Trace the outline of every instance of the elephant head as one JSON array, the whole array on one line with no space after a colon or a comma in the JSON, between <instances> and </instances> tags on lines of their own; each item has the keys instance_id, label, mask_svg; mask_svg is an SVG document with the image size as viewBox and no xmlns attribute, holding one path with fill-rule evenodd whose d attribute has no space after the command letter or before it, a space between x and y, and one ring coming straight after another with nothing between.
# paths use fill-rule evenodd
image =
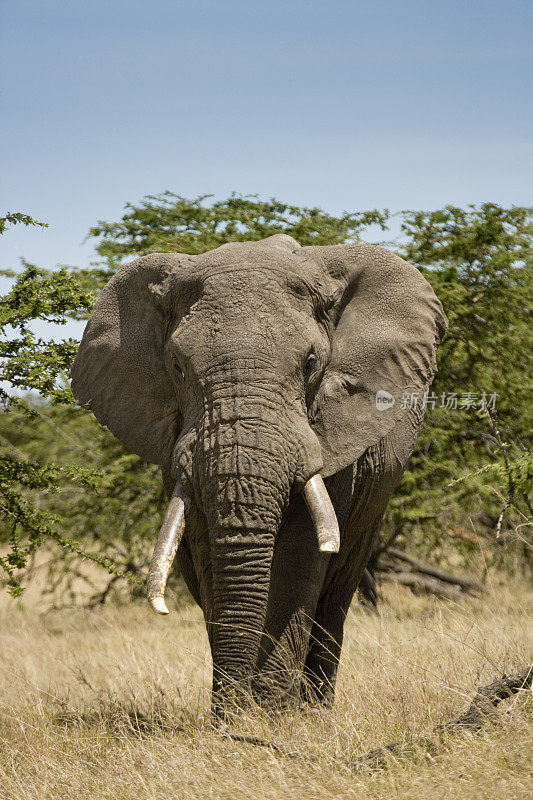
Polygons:
<instances>
[{"instance_id":1,"label":"elephant head","mask_svg":"<svg viewBox=\"0 0 533 800\"><path fill-rule=\"evenodd\" d=\"M122 267L99 295L73 367L72 386L77 402L91 410L126 446L145 460L159 464L175 486L152 561L148 589L153 608L165 614L164 583L185 526L190 549L203 548L199 595L209 628L215 674L241 684L250 678L256 664L268 599L272 560L281 519L293 495L302 491L317 531L317 549L337 551L339 534L334 511L322 479L350 465L394 428L406 413L399 399L403 392L424 391L435 372L435 348L446 324L440 303L418 270L382 248L362 244L302 247L288 235L276 235L257 242L228 244L201 255L151 254ZM378 391L394 399L384 411L376 401Z\"/></svg>"}]
</instances>

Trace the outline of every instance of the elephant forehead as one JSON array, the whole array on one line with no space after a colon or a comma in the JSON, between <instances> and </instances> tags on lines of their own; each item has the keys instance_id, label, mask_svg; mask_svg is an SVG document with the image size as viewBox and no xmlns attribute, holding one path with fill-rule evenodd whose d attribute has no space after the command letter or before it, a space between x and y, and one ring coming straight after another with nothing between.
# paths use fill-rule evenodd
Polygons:
<instances>
[{"instance_id":1,"label":"elephant forehead","mask_svg":"<svg viewBox=\"0 0 533 800\"><path fill-rule=\"evenodd\" d=\"M318 325L314 319L311 295L295 298L287 288L287 277L274 276L267 270L240 270L228 271L224 277L219 272L205 280L201 298L190 308L186 317L182 318L171 336L170 341L187 360L198 375L209 365L225 363L234 365L236 378L245 364L252 371L263 369L279 369L280 373L292 372L293 366L314 339L319 337ZM259 360L249 363L250 353Z\"/></svg>"},{"instance_id":2,"label":"elephant forehead","mask_svg":"<svg viewBox=\"0 0 533 800\"><path fill-rule=\"evenodd\" d=\"M202 295L193 310L214 309L224 315L252 313L261 314L290 312L292 302L294 295L304 300L311 300L311 292L305 289L305 282L298 274L283 272L264 265L246 264L219 269L204 276Z\"/></svg>"},{"instance_id":3,"label":"elephant forehead","mask_svg":"<svg viewBox=\"0 0 533 800\"><path fill-rule=\"evenodd\" d=\"M221 265L206 272L204 279L204 295L230 299L239 297L259 295L270 290L279 293L283 282L283 276L280 271L265 264L251 263L244 263L236 265Z\"/></svg>"},{"instance_id":4,"label":"elephant forehead","mask_svg":"<svg viewBox=\"0 0 533 800\"><path fill-rule=\"evenodd\" d=\"M302 298L316 299L316 296L326 298L336 291L337 285L319 264L307 258L287 258L283 264L278 261L273 262L265 257L254 261L247 261L236 264L220 264L205 270L203 276L204 298L232 301L259 299L268 295L270 304L277 297L284 301L290 295Z\"/></svg>"}]
</instances>

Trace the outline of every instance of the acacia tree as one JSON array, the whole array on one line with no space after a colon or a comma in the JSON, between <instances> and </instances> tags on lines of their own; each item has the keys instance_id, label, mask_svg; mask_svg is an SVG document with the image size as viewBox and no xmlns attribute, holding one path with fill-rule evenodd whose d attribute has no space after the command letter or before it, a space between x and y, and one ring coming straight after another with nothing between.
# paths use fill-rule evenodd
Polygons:
<instances>
[{"instance_id":1,"label":"acacia tree","mask_svg":"<svg viewBox=\"0 0 533 800\"><path fill-rule=\"evenodd\" d=\"M400 254L421 269L441 300L449 318L449 329L438 354L439 371L434 382L424 424L400 488L393 497L386 526L387 541L407 535L418 550L438 559L442 542L451 536L465 556L486 543L500 562L507 551L501 546L514 540L514 550L531 562L533 549L531 491L533 469L531 423L533 409L532 384L533 369L532 270L532 210L521 207L504 208L488 203L463 209L451 206L435 212L403 212Z\"/></svg>"},{"instance_id":2,"label":"acacia tree","mask_svg":"<svg viewBox=\"0 0 533 800\"><path fill-rule=\"evenodd\" d=\"M531 421L533 409L532 240L532 209L520 207L503 208L493 203L463 209L452 206L433 212L404 211L400 215L402 236L391 248L420 268L440 298L449 317L449 329L438 353L439 371L427 399L426 417L401 484L391 500L385 522L383 539L378 542L363 583L365 598L375 605L376 597L374 574L401 581L415 589L435 592L447 597L456 597L459 591L477 586L415 563L396 547L407 542L410 548L435 560L447 558L450 539L465 560L484 547L486 570L492 564L521 567L533 563L533 509L531 499L533 468Z\"/></svg>"},{"instance_id":3,"label":"acacia tree","mask_svg":"<svg viewBox=\"0 0 533 800\"><path fill-rule=\"evenodd\" d=\"M4 337L0 344L0 379L13 387L36 390L54 402L68 402L71 398L67 384L57 379L68 369L76 348L76 342L67 339L57 343L48 343L35 336L28 325L36 317L47 321L62 322L67 312L88 311L92 305L92 297L82 291L64 269L51 274L24 263L24 270L17 278L10 292L0 299L0 332ZM51 490L63 481L78 481L81 485L92 486L95 478L86 470L77 469L70 466L31 460L4 435L2 452L0 456L0 506L5 522L4 536L8 534L10 547L6 555L0 557L0 565L8 576L8 588L14 596L20 593L20 585L14 571L25 568L29 558L47 537L71 549L77 549L57 528L51 515L38 509L28 496L28 491L39 489ZM26 422L30 426L36 412L4 388L0 388L0 395L5 411L15 409L26 416ZM38 222L26 214L9 213L0 219L0 233L4 234L9 225L20 224L47 227L46 223ZM2 270L4 276L13 276L8 270ZM6 329L10 329L13 335L6 337Z\"/></svg>"},{"instance_id":4,"label":"acacia tree","mask_svg":"<svg viewBox=\"0 0 533 800\"><path fill-rule=\"evenodd\" d=\"M79 343L71 338L51 342L34 334L31 325L36 320L65 324L68 318L86 317L94 304L94 293L83 285L90 282L88 272L82 274L82 281L75 270L46 271L23 261L23 271L16 276L9 270L1 270L3 276L16 277L13 286L0 300L0 396L3 409L0 418L0 539L7 547L0 560L10 594L17 596L22 592L21 578L39 549L46 543L55 545L56 558L51 560L53 582L58 578L68 589L81 561L91 560L107 570L113 581L137 572L136 551L131 545L147 522L132 523L131 518L142 498L143 513L159 514L161 491L155 479L155 470L147 472L137 458L126 453L87 413L75 407L67 377ZM48 226L17 212L0 218L0 232L5 232L11 224ZM112 513L119 522L118 535L109 534ZM130 544L126 557L115 558L114 547L121 552ZM122 524L125 510L131 515L129 525ZM102 277L96 270L91 282L96 285ZM13 390L32 392L29 396L15 394Z\"/></svg>"}]
</instances>

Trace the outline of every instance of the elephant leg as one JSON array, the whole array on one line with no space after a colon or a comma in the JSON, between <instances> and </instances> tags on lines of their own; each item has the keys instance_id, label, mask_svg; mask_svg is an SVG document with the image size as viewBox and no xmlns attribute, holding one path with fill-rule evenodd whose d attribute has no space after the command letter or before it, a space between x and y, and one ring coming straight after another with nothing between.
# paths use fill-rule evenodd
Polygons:
<instances>
[{"instance_id":1,"label":"elephant leg","mask_svg":"<svg viewBox=\"0 0 533 800\"><path fill-rule=\"evenodd\" d=\"M333 586L325 592L318 604L310 636L310 643L304 667L304 679L301 689L301 699L310 702L319 702L327 706L332 704L334 697L337 672L342 647L344 623L353 596L358 583L354 580L342 587Z\"/></svg>"},{"instance_id":2,"label":"elephant leg","mask_svg":"<svg viewBox=\"0 0 533 800\"><path fill-rule=\"evenodd\" d=\"M304 680L301 693L302 699L309 702L318 702L329 707L333 702L339 661L342 647L345 621L351 602L372 551L372 546L381 524L381 518L357 536L357 553L355 557L350 553L340 568L335 570L337 564L333 563L333 572L318 602L310 638L310 643L304 667ZM346 538L351 538L349 529Z\"/></svg>"},{"instance_id":3,"label":"elephant leg","mask_svg":"<svg viewBox=\"0 0 533 800\"><path fill-rule=\"evenodd\" d=\"M303 498L300 493L293 498L285 514L276 543L272 565L270 587L265 626L257 666L258 674L254 683L260 697L277 696L286 700L297 699L301 691L302 673L309 648L309 641L317 611L317 605L325 586L331 582L328 577L334 570L339 555L319 552L317 534ZM326 484L342 530L350 513L353 481L353 468L350 464L346 469L327 479Z\"/></svg>"},{"instance_id":4,"label":"elephant leg","mask_svg":"<svg viewBox=\"0 0 533 800\"><path fill-rule=\"evenodd\" d=\"M339 476L334 476L331 485L331 496L336 507L341 508L343 496L349 498L349 507L346 512L341 551L331 561L317 606L304 672L306 681L302 691L304 697L327 705L333 702L338 665L342 645L344 623L350 604L370 557L390 495L400 481L404 464L407 460L415 440L417 418L411 416L395 427L395 436L387 437L366 451L360 458L353 473L353 483L348 491Z\"/></svg>"}]
</instances>

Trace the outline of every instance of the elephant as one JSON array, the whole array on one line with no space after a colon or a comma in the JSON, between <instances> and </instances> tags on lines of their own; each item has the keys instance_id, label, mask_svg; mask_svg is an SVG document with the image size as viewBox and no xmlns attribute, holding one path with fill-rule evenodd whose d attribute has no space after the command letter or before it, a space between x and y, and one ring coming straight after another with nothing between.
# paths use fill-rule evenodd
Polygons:
<instances>
[{"instance_id":1,"label":"elephant","mask_svg":"<svg viewBox=\"0 0 533 800\"><path fill-rule=\"evenodd\" d=\"M148 597L155 612L168 613L163 594L174 556L190 593L204 614L213 663L212 707L215 718L224 719L228 706L240 707L250 698L271 708L309 702L328 706L333 702L345 617L369 558L391 493L398 485L422 423L423 405L401 402L405 394L423 396L436 373L436 349L448 325L441 304L421 271L382 247L360 243L303 247L288 234L276 234L259 241L231 242L203 254L150 253L120 268L101 292L86 327L71 373L73 396L134 453L160 467L169 504L154 551L148 579Z\"/></svg>"}]
</instances>

